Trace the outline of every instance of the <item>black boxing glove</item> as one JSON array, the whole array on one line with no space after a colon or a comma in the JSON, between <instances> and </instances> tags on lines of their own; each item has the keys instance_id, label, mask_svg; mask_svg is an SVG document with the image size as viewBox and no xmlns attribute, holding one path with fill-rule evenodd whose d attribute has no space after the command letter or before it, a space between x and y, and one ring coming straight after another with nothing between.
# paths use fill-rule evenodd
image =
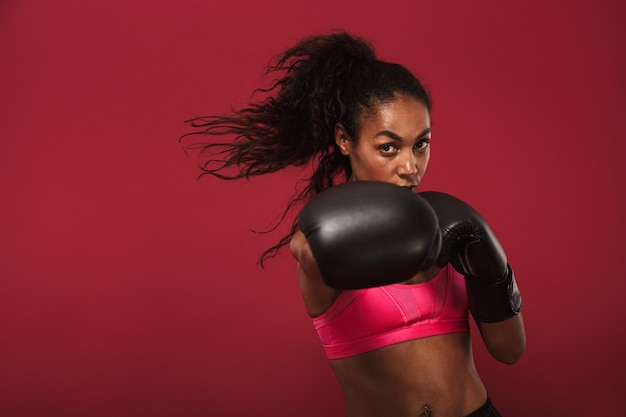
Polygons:
<instances>
[{"instance_id":1,"label":"black boxing glove","mask_svg":"<svg viewBox=\"0 0 626 417\"><path fill-rule=\"evenodd\" d=\"M307 240L324 282L331 287L341 289L369 288L403 281L432 266L439 253L441 237L435 213L426 201L408 189L384 182L360 181L347 183L327 189L310 200L298 215L299 225Z\"/></svg>"},{"instance_id":2,"label":"black boxing glove","mask_svg":"<svg viewBox=\"0 0 626 417\"><path fill-rule=\"evenodd\" d=\"M512 271L502 247L488 225L479 213L470 206L456 197L438 192L423 192L418 194L427 201L436 212L442 235L442 245L437 264L442 266L450 262L457 271L465 276L470 313L478 320L484 322L496 322L505 320L519 314L523 302Z\"/></svg>"}]
</instances>

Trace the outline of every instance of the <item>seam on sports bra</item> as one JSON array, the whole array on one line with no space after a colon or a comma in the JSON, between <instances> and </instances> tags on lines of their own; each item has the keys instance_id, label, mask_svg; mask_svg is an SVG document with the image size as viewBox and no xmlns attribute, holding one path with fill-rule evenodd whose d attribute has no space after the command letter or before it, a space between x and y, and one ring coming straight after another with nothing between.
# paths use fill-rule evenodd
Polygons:
<instances>
[{"instance_id":1,"label":"seam on sports bra","mask_svg":"<svg viewBox=\"0 0 626 417\"><path fill-rule=\"evenodd\" d=\"M445 292L446 296L444 298L444 303L442 307L440 317L446 317L451 303L454 296L453 292L454 290L453 286L455 282L454 275L457 271L453 269L451 264L447 264L445 268L449 279L447 280Z\"/></svg>"},{"instance_id":2,"label":"seam on sports bra","mask_svg":"<svg viewBox=\"0 0 626 417\"><path fill-rule=\"evenodd\" d=\"M449 280L446 284L446 295L444 301L443 307L441 309L441 317L444 317L448 315L448 311L452 302L452 300L456 295L454 286L456 281L454 278L454 274L459 274L452 266L451 264L446 265Z\"/></svg>"},{"instance_id":3,"label":"seam on sports bra","mask_svg":"<svg viewBox=\"0 0 626 417\"><path fill-rule=\"evenodd\" d=\"M399 301L397 296L388 288L384 287L380 287L380 289L401 314L404 322L404 327L408 326L409 321L410 317L404 305Z\"/></svg>"}]
</instances>

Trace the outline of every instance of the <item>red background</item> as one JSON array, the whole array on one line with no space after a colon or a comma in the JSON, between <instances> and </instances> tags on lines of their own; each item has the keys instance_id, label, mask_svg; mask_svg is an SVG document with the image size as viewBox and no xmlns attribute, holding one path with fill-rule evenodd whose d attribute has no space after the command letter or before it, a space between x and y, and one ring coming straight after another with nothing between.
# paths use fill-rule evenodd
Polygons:
<instances>
[{"instance_id":1,"label":"red background","mask_svg":"<svg viewBox=\"0 0 626 417\"><path fill-rule=\"evenodd\" d=\"M618 1L434 2L389 0L370 4L332 0L296 1L18 1L3 0L0 11L0 416L342 416L342 397L295 287L294 263L286 250L263 270L255 266L258 255L280 235L258 236L248 231L269 226L292 192L296 171L241 183L196 178L198 171L176 141L186 130L183 120L195 115L223 112L245 102L252 90L263 83L262 73L271 56L306 35L342 27L372 40L381 57L407 65L429 84L434 97L432 160L423 188L450 192L470 202L485 215L506 249L524 295L528 343L526 355L514 367L498 364L476 343L477 366L497 406L506 416L549 415L615 415L623 410L624 389L623 259L626 209L623 181L625 86L624 4Z\"/></svg>"}]
</instances>

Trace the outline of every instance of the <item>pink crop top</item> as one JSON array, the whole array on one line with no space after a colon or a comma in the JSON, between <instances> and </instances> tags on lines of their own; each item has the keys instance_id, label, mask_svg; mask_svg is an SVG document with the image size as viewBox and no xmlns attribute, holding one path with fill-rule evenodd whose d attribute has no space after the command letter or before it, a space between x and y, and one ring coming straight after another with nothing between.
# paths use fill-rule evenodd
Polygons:
<instances>
[{"instance_id":1,"label":"pink crop top","mask_svg":"<svg viewBox=\"0 0 626 417\"><path fill-rule=\"evenodd\" d=\"M468 309L465 278L448 265L429 281L417 284L395 284L367 289L342 291L337 299L325 313L312 319L313 323L329 359L339 359L367 352L400 342L437 335L469 331Z\"/></svg>"}]
</instances>

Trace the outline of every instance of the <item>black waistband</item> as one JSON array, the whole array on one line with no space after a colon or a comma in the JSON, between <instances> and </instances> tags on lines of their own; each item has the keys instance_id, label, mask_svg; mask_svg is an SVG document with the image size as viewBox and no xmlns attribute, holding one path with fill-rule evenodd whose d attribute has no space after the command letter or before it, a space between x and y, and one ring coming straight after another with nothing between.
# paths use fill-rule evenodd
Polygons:
<instances>
[{"instance_id":1,"label":"black waistband","mask_svg":"<svg viewBox=\"0 0 626 417\"><path fill-rule=\"evenodd\" d=\"M485 402L480 408L465 417L502 417L500 413L494 408L491 401L488 396Z\"/></svg>"}]
</instances>

